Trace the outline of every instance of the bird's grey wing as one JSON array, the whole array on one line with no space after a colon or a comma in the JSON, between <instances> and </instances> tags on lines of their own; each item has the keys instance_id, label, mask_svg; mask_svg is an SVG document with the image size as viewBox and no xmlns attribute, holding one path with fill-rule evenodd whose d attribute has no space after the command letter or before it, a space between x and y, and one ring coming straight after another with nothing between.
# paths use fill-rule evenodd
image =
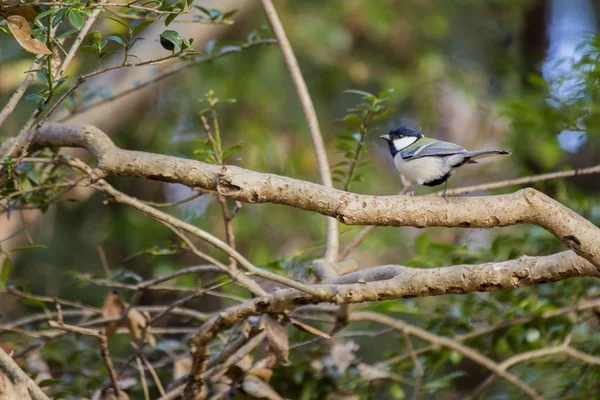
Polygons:
<instances>
[{"instance_id":1,"label":"bird's grey wing","mask_svg":"<svg viewBox=\"0 0 600 400\"><path fill-rule=\"evenodd\" d=\"M410 146L400 152L403 159L408 160L431 156L444 156L465 153L466 149L460 146L450 142L446 142L437 140L430 139L417 146Z\"/></svg>"}]
</instances>

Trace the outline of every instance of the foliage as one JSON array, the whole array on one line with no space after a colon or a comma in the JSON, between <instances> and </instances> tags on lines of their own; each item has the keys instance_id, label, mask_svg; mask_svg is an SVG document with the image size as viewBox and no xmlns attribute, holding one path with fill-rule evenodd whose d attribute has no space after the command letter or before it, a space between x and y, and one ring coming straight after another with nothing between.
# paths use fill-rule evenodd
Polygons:
<instances>
[{"instance_id":1,"label":"foliage","mask_svg":"<svg viewBox=\"0 0 600 400\"><path fill-rule=\"evenodd\" d=\"M360 168L370 163L367 161L361 161L363 154L368 152L367 138L370 133L376 131L378 127L373 124L390 116L394 110L386 106L389 99L388 96L393 90L390 89L382 91L376 96L370 93L358 90L347 90L344 92L357 95L362 97L363 102L354 107L347 110L348 114L342 119L345 126L345 132L336 135L336 150L340 153L344 155L345 160L337 163L333 167L332 173L336 181L342 184L343 189L347 191L351 189L352 184L356 182L361 182L364 178L359 172Z\"/></svg>"}]
</instances>

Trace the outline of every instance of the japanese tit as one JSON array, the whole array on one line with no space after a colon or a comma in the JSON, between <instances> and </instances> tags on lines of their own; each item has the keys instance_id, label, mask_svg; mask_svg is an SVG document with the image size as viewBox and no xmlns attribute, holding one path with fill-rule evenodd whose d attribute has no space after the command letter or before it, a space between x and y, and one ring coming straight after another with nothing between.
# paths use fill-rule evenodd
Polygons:
<instances>
[{"instance_id":1,"label":"japanese tit","mask_svg":"<svg viewBox=\"0 0 600 400\"><path fill-rule=\"evenodd\" d=\"M408 194L413 196L416 185L436 186L445 183L443 197L446 193L447 181L455 169L466 164L477 164L476 158L497 155L510 155L508 151L497 150L468 151L464 148L456 144L425 137L417 130L411 127L400 126L393 129L387 134L379 136L387 141L395 166L402 175L414 185Z\"/></svg>"}]
</instances>

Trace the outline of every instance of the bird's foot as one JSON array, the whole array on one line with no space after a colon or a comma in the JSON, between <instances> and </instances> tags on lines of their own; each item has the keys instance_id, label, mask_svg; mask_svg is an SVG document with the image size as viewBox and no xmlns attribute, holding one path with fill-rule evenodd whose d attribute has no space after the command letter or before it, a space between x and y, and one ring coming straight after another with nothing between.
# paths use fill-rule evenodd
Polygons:
<instances>
[{"instance_id":1,"label":"bird's foot","mask_svg":"<svg viewBox=\"0 0 600 400\"><path fill-rule=\"evenodd\" d=\"M413 197L415 195L415 191L416 190L412 189L407 192L407 196L409 196Z\"/></svg>"}]
</instances>

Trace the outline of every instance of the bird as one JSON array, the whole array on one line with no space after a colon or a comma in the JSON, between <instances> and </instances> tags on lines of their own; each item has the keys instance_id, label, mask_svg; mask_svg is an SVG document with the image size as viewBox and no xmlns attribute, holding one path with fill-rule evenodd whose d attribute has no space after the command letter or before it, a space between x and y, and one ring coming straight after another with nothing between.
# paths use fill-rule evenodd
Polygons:
<instances>
[{"instance_id":1,"label":"bird","mask_svg":"<svg viewBox=\"0 0 600 400\"><path fill-rule=\"evenodd\" d=\"M395 165L400 174L413 184L412 188L407 194L413 196L415 188L419 185L432 186L444 184L444 190L442 196L446 198L446 193L448 180L456 168L460 167L466 164L477 164L476 158L498 155L510 155L510 152L502 150L491 150L469 151L457 144L426 137L418 130L409 126L399 126L392 129L386 134L380 136L380 138L386 140Z\"/></svg>"}]
</instances>

